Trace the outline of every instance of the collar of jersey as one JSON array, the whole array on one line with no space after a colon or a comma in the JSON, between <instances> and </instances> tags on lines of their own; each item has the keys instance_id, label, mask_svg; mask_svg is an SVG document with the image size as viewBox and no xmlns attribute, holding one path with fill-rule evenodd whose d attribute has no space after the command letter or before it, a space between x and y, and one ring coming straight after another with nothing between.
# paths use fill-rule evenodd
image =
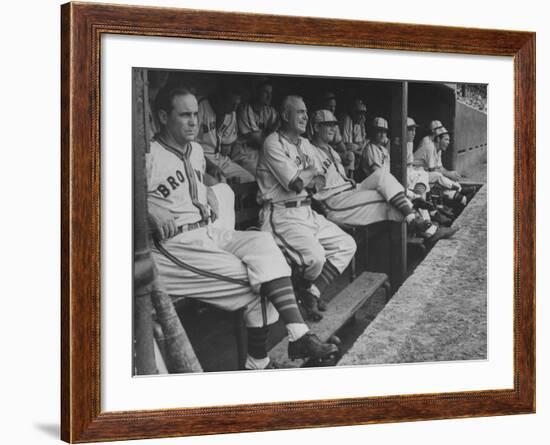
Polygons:
<instances>
[{"instance_id":1,"label":"collar of jersey","mask_svg":"<svg viewBox=\"0 0 550 445\"><path fill-rule=\"evenodd\" d=\"M289 139L289 138L279 131L277 131L279 137L284 139L290 143L295 146L300 147L301 143L301 138L302 137L298 136L298 142L296 143Z\"/></svg>"},{"instance_id":2,"label":"collar of jersey","mask_svg":"<svg viewBox=\"0 0 550 445\"><path fill-rule=\"evenodd\" d=\"M189 155L191 151L191 142L187 143L184 149L185 150L182 150L167 143L161 138L159 134L157 134L156 136L155 134L155 139L162 147L171 152L180 158L183 157L189 157Z\"/></svg>"}]
</instances>

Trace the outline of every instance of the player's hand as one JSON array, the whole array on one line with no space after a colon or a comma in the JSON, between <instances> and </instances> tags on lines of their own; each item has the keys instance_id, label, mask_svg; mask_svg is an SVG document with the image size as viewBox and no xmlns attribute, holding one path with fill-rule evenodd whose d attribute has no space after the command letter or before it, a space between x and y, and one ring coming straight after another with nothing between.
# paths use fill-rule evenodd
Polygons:
<instances>
[{"instance_id":1,"label":"player's hand","mask_svg":"<svg viewBox=\"0 0 550 445\"><path fill-rule=\"evenodd\" d=\"M322 190L325 186L326 184L326 180L324 176L322 175L318 175L313 178L308 187L309 188L314 192L312 193L317 193Z\"/></svg>"},{"instance_id":2,"label":"player's hand","mask_svg":"<svg viewBox=\"0 0 550 445\"><path fill-rule=\"evenodd\" d=\"M207 201L210 207L211 213L210 211L211 222L214 222L218 217L220 212L219 209L219 203L217 198L215 194L209 186L207 189Z\"/></svg>"},{"instance_id":3,"label":"player's hand","mask_svg":"<svg viewBox=\"0 0 550 445\"><path fill-rule=\"evenodd\" d=\"M162 241L163 240L171 238L179 232L174 217L170 211L155 204L149 203L148 208L148 220L150 228L154 238Z\"/></svg>"},{"instance_id":4,"label":"player's hand","mask_svg":"<svg viewBox=\"0 0 550 445\"><path fill-rule=\"evenodd\" d=\"M226 156L230 156L232 145L230 144L222 144L220 150L221 155Z\"/></svg>"}]
</instances>

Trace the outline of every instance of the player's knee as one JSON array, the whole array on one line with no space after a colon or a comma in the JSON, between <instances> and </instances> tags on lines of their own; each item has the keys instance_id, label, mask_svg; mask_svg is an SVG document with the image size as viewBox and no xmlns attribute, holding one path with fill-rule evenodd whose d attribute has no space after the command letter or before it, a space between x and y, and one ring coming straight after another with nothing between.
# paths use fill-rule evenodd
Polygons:
<instances>
[{"instance_id":1,"label":"player's knee","mask_svg":"<svg viewBox=\"0 0 550 445\"><path fill-rule=\"evenodd\" d=\"M344 238L343 236L341 243L339 243L343 256L350 261L356 253L357 247L356 243L354 239L351 235L347 234L346 233Z\"/></svg>"},{"instance_id":2,"label":"player's knee","mask_svg":"<svg viewBox=\"0 0 550 445\"><path fill-rule=\"evenodd\" d=\"M326 259L326 253L320 244L319 245L311 247L307 255L307 259L306 278L313 279L317 277L321 272L325 263Z\"/></svg>"}]
</instances>

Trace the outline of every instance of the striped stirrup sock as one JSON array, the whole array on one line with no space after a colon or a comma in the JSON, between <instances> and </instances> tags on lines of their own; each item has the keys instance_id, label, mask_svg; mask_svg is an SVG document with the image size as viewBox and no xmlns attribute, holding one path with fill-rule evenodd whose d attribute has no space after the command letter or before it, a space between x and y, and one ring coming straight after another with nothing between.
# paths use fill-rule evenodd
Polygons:
<instances>
[{"instance_id":1,"label":"striped stirrup sock","mask_svg":"<svg viewBox=\"0 0 550 445\"><path fill-rule=\"evenodd\" d=\"M260 290L262 295L265 295L274 306L278 312L285 324L296 323L305 324L297 305L296 299L290 278L288 277L281 277L262 284Z\"/></svg>"},{"instance_id":2,"label":"striped stirrup sock","mask_svg":"<svg viewBox=\"0 0 550 445\"><path fill-rule=\"evenodd\" d=\"M398 209L405 217L414 212L412 207L410 203L405 196L404 192L399 192L392 197L389 201L392 205Z\"/></svg>"},{"instance_id":3,"label":"striped stirrup sock","mask_svg":"<svg viewBox=\"0 0 550 445\"><path fill-rule=\"evenodd\" d=\"M314 284L318 289L321 294L340 274L337 268L328 260L327 260L324 265L320 275L316 279Z\"/></svg>"}]
</instances>

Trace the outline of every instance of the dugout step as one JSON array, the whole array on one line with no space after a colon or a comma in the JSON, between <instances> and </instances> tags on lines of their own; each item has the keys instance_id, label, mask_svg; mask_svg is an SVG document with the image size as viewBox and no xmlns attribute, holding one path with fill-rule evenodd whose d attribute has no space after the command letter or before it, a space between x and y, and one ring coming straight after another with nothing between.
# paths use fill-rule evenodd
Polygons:
<instances>
[{"instance_id":1,"label":"dugout step","mask_svg":"<svg viewBox=\"0 0 550 445\"><path fill-rule=\"evenodd\" d=\"M327 311L323 313L323 319L316 323L308 323L312 332L316 333L322 341L326 341L340 329L375 293L379 289L387 286L388 278L386 274L370 272L364 272L347 286L328 303ZM285 337L270 350L269 354L270 358L285 368L292 368L301 367L305 364L305 360L290 360L287 355L288 343L288 337Z\"/></svg>"}]
</instances>

